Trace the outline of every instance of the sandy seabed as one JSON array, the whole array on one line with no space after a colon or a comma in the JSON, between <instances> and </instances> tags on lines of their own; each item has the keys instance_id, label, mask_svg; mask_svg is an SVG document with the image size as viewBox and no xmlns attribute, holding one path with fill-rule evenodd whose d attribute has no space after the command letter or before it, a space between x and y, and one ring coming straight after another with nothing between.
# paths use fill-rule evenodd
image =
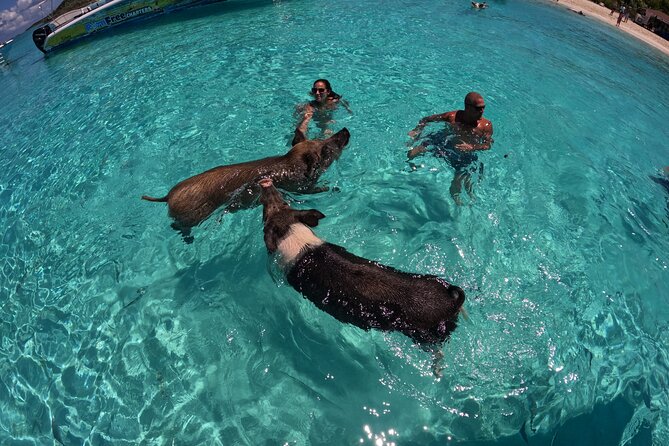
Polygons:
<instances>
[{"instance_id":1,"label":"sandy seabed","mask_svg":"<svg viewBox=\"0 0 669 446\"><path fill-rule=\"evenodd\" d=\"M558 6L565 7L577 13L581 10L585 17L592 18L604 22L615 28L618 16L617 12L610 16L611 9L588 0L557 0L559 1L547 0ZM629 34L661 51L669 57L669 41L668 41L633 22L633 18L631 16L626 23L621 23L618 29Z\"/></svg>"}]
</instances>

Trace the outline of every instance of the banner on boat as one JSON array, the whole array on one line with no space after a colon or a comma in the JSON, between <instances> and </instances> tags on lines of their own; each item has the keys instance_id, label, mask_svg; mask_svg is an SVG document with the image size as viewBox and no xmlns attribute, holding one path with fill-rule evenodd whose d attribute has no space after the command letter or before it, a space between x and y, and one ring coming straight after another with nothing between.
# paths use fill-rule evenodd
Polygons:
<instances>
[{"instance_id":1,"label":"banner on boat","mask_svg":"<svg viewBox=\"0 0 669 446\"><path fill-rule=\"evenodd\" d=\"M89 32L97 30L104 27L113 25L132 18L145 14L154 12L154 8L150 6L147 6L142 8L135 10L106 17L100 20L86 24L86 31Z\"/></svg>"}]
</instances>

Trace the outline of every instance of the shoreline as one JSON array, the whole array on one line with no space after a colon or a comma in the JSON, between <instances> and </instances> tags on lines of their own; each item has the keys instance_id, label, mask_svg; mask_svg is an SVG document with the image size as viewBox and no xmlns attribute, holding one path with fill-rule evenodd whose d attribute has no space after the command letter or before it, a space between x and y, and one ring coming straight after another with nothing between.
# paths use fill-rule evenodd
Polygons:
<instances>
[{"instance_id":1,"label":"shoreline","mask_svg":"<svg viewBox=\"0 0 669 446\"><path fill-rule=\"evenodd\" d=\"M581 10L586 18L593 18L609 25L615 28L618 13L610 14L610 9L588 0L556 0L558 1L549 0L550 3L556 6L565 8L577 13ZM621 23L618 29L655 48L663 53L669 57L669 41L668 41L635 23L631 16L627 23Z\"/></svg>"}]
</instances>

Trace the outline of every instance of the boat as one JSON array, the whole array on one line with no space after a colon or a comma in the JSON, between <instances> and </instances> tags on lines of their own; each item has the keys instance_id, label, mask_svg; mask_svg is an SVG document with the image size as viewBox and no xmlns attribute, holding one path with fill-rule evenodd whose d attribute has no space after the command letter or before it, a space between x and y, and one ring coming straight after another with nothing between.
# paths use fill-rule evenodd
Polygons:
<instances>
[{"instance_id":1,"label":"boat","mask_svg":"<svg viewBox=\"0 0 669 446\"><path fill-rule=\"evenodd\" d=\"M50 21L45 25L34 30L32 34L33 40L38 49L46 53L81 39L128 22L146 18L194 6L223 1L226 0L100 0L84 7L67 12Z\"/></svg>"},{"instance_id":2,"label":"boat","mask_svg":"<svg viewBox=\"0 0 669 446\"><path fill-rule=\"evenodd\" d=\"M4 57L2 53L0 53L0 66L7 65L8 63L6 59ZM1 49L10 43L13 42L13 39L9 39L8 41L4 42L0 41L0 49Z\"/></svg>"}]
</instances>

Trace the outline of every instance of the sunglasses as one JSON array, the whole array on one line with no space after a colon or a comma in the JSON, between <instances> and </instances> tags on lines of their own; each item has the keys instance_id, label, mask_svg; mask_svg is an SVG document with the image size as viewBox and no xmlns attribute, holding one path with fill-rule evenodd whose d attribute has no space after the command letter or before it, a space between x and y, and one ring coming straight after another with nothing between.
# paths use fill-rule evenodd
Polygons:
<instances>
[{"instance_id":1,"label":"sunglasses","mask_svg":"<svg viewBox=\"0 0 669 446\"><path fill-rule=\"evenodd\" d=\"M481 106L477 106L474 104L466 104L468 105L473 108L474 108L479 111L481 111L485 109L485 105Z\"/></svg>"},{"instance_id":2,"label":"sunglasses","mask_svg":"<svg viewBox=\"0 0 669 446\"><path fill-rule=\"evenodd\" d=\"M327 91L325 88L315 88L315 87L311 89L311 92L314 94L319 93L323 93Z\"/></svg>"}]
</instances>

